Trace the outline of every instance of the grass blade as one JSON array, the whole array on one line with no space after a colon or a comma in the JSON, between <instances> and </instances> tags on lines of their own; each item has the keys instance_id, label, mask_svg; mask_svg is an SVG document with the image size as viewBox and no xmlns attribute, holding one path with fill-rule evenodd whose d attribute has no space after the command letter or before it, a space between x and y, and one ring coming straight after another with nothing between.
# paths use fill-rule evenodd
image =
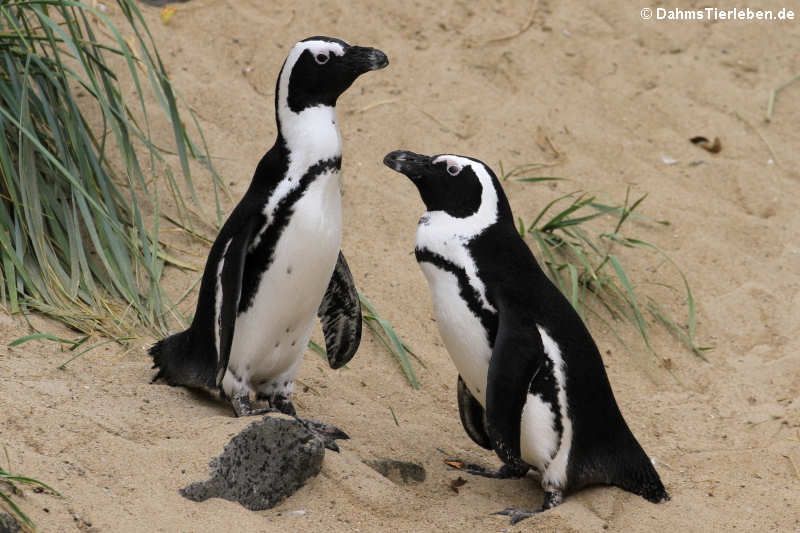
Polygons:
<instances>
[{"instance_id":1,"label":"grass blade","mask_svg":"<svg viewBox=\"0 0 800 533\"><path fill-rule=\"evenodd\" d=\"M397 335L389 322L379 316L373 305L369 301L363 294L359 293L359 296L362 306L367 309L367 313L362 313L364 323L375 334L394 357L413 389L418 390L419 384L409 360L407 351L404 344Z\"/></svg>"}]
</instances>

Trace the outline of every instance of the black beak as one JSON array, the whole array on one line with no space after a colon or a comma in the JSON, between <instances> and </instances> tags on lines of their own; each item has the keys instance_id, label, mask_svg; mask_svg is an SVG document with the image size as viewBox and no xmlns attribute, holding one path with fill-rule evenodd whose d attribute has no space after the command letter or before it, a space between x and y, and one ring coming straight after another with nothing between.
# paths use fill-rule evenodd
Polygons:
<instances>
[{"instance_id":1,"label":"black beak","mask_svg":"<svg viewBox=\"0 0 800 533\"><path fill-rule=\"evenodd\" d=\"M412 179L420 177L424 171L431 163L431 157L404 150L397 150L391 152L384 157L383 163L393 170L404 174Z\"/></svg>"},{"instance_id":2,"label":"black beak","mask_svg":"<svg viewBox=\"0 0 800 533\"><path fill-rule=\"evenodd\" d=\"M352 46L347 49L345 55L345 59L358 74L362 74L373 70L377 70L386 67L389 63L388 58L384 52L375 48Z\"/></svg>"}]
</instances>

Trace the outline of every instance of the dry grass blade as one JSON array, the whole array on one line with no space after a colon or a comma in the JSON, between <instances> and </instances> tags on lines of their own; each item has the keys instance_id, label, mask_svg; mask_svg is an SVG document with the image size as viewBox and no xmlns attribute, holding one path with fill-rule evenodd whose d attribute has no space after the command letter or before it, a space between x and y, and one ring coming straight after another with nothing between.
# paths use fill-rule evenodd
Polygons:
<instances>
[{"instance_id":1,"label":"dry grass blade","mask_svg":"<svg viewBox=\"0 0 800 533\"><path fill-rule=\"evenodd\" d=\"M779 93L790 85L796 82L800 82L800 73L793 78L777 87L771 90L769 95L766 114L765 115L765 121L770 122L773 116L775 101Z\"/></svg>"}]
</instances>

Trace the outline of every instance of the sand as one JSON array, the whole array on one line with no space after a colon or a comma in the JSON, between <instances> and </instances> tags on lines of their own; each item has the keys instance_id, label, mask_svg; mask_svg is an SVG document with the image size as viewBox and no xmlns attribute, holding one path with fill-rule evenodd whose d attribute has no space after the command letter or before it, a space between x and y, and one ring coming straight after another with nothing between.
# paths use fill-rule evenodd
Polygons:
<instances>
[{"instance_id":1,"label":"sand","mask_svg":"<svg viewBox=\"0 0 800 533\"><path fill-rule=\"evenodd\" d=\"M392 60L388 69L363 76L338 102L344 145L344 249L358 285L422 359L413 363L422 388L413 391L381 344L368 333L348 369L333 372L320 357L309 351L301 368L296 403L300 414L334 423L352 435L339 454L327 453L321 474L274 510L253 513L229 501L190 502L177 489L207 476L207 461L251 420L231 418L229 407L183 389L151 384L150 360L141 348L154 340L144 337L128 352L109 344L57 370L68 356L49 343L32 342L10 349L7 342L30 332L23 320L0 313L0 439L9 457L0 457L3 466L54 485L67 499L26 489L19 502L44 531L335 531L800 531L800 243L800 156L800 82L780 93L771 124L763 121L769 91L799 73L800 26L795 22L693 21L642 21L639 6L616 0L601 9L570 0L529 2L311 1L197 0L181 5L168 26L158 20L158 8L142 7L179 93L196 110L218 167L237 200L245 191L255 164L274 139L273 83L289 46L303 37L322 34L381 48ZM444 453L495 466L497 459L471 442L460 425L455 398L456 372L438 336L426 283L412 256L415 225L424 208L410 181L380 165L384 154L400 147L424 153L456 152L509 167L532 162L559 163L540 172L570 179L551 185L505 182L514 213L529 221L551 199L576 189L588 190L607 203L648 193L640 212L671 226L635 222L632 234L662 247L685 271L696 295L698 342L715 347L703 362L653 325L653 359L628 327L616 324L632 354L602 322L589 319L623 415L659 470L673 500L658 506L616 488L596 487L570 496L562 506L513 527L492 512L511 506L538 507L543 493L534 478L512 481L471 478L455 492L450 485L460 474L443 465ZM680 279L657 254L619 252L644 292L658 297L672 313L686 312L682 293L646 283L658 279L679 287ZM424 483L394 484L362 463L380 457L420 462L428 472ZM175 233L185 260L201 269L207 248ZM172 294L181 294L198 275L169 268L164 280ZM722 151L713 155L688 142L692 136L721 137ZM201 184L200 193L212 214L211 189ZM40 320L48 330L70 334ZM193 295L182 310L192 313ZM549 138L559 157L541 139Z\"/></svg>"}]
</instances>

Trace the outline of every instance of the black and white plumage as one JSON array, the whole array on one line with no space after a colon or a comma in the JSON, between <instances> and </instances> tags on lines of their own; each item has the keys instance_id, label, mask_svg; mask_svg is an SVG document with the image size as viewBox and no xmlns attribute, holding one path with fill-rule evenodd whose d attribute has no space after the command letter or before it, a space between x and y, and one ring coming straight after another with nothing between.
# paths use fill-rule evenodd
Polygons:
<instances>
[{"instance_id":1,"label":"black and white plumage","mask_svg":"<svg viewBox=\"0 0 800 533\"><path fill-rule=\"evenodd\" d=\"M342 213L339 172L341 164L342 144L335 111L336 99L363 73L385 67L389 63L385 54L377 49L351 46L341 40L324 37L313 37L297 43L288 54L277 81L275 101L278 132L274 146L261 159L247 191L222 228L208 256L192 325L186 330L163 339L150 349L158 375L170 384L218 390L230 400L237 416L264 412L272 408L294 416L291 398L295 374L311 335L315 314L321 319L330 367L338 368L347 363L358 349L361 331L361 307L346 260L340 250L342 234ZM269 407L260 408L251 404L254 398Z\"/></svg>"},{"instance_id":2,"label":"black and white plumage","mask_svg":"<svg viewBox=\"0 0 800 533\"><path fill-rule=\"evenodd\" d=\"M539 511L508 509L500 513L510 515L513 523L560 503L565 494L592 484L612 484L658 503L669 498L651 462L627 426L617 406L598 349L578 314L543 272L516 229L509 204L493 171L476 159L453 155L425 156L397 150L385 156L384 164L412 179L427 208L417 228L415 254L431 290L435 314L443 341L458 371L458 405L464 429L478 445L495 451L505 465L496 473L468 463L461 466L467 472L496 478L521 477L532 467L540 473L546 500Z\"/></svg>"}]
</instances>

